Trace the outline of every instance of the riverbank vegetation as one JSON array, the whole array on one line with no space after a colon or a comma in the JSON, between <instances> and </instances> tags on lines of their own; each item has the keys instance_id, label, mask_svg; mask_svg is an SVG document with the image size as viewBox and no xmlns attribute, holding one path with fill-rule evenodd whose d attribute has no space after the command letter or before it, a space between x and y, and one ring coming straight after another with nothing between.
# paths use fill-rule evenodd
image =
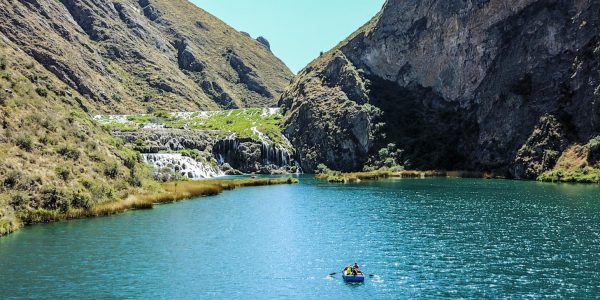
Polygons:
<instances>
[{"instance_id":1,"label":"riverbank vegetation","mask_svg":"<svg viewBox=\"0 0 600 300\"><path fill-rule=\"evenodd\" d=\"M400 178L417 178L438 177L442 177L446 176L446 172L434 171L397 170L382 169L370 171L345 173L328 169L325 165L322 164L317 167L317 173L315 176L316 179L333 183L348 183L359 182L363 180L374 180L382 178L389 178L393 177Z\"/></svg>"},{"instance_id":2,"label":"riverbank vegetation","mask_svg":"<svg viewBox=\"0 0 600 300\"><path fill-rule=\"evenodd\" d=\"M401 168L385 168L361 172L351 172L347 173L331 170L323 164L320 164L317 168L316 179L333 183L348 183L359 182L363 180L374 180L382 178L423 178L442 177L465 178L482 178L486 179L499 178L504 178L504 177L488 172L466 171L435 171L431 170L427 171L411 170L404 170Z\"/></svg>"},{"instance_id":3,"label":"riverbank vegetation","mask_svg":"<svg viewBox=\"0 0 600 300\"><path fill-rule=\"evenodd\" d=\"M87 207L75 207L64 210L58 209L40 209L24 211L17 214L18 219L11 223L7 222L0 222L0 228L4 228L2 234L7 234L17 229L23 225L28 225L40 223L47 223L72 219L105 216L120 213L128 210L143 209L151 209L157 204L172 203L196 197L211 196L218 195L224 191L242 187L287 184L293 184L298 183L298 180L293 178L279 178L277 179L242 179L220 180L190 181L171 182L163 183L158 190L154 192L135 195L131 195L123 200L117 200L98 204Z\"/></svg>"},{"instance_id":4,"label":"riverbank vegetation","mask_svg":"<svg viewBox=\"0 0 600 300\"><path fill-rule=\"evenodd\" d=\"M81 209L123 198L134 193L149 191L158 183L151 179L149 168L142 163L138 154L120 140L112 137L109 132L94 122L89 114L90 101L58 80L46 70L38 66L27 56L0 41L0 56L5 58L0 73L0 236L20 228L22 221L19 216L30 211L40 210L65 212L71 210Z\"/></svg>"},{"instance_id":5,"label":"riverbank vegetation","mask_svg":"<svg viewBox=\"0 0 600 300\"><path fill-rule=\"evenodd\" d=\"M564 151L553 170L544 173L538 177L538 181L549 182L584 183L600 183L600 136L590 140L588 144L584 145L574 145Z\"/></svg>"}]
</instances>

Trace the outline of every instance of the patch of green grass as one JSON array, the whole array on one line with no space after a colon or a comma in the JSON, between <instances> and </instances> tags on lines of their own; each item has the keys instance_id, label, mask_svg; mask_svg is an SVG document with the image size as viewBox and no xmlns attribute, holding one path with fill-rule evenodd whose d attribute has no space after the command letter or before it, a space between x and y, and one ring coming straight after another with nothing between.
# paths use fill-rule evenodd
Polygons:
<instances>
[{"instance_id":1,"label":"patch of green grass","mask_svg":"<svg viewBox=\"0 0 600 300\"><path fill-rule=\"evenodd\" d=\"M557 169L550 171L544 173L538 177L538 181L547 182L554 182L577 183L600 183L600 170L590 167L585 167L572 170L562 169Z\"/></svg>"},{"instance_id":2,"label":"patch of green grass","mask_svg":"<svg viewBox=\"0 0 600 300\"><path fill-rule=\"evenodd\" d=\"M248 108L222 111L206 112L201 113L199 112L188 114L184 116L176 114L159 111L149 114L130 115L125 118L127 120L112 118L109 116L101 116L96 120L107 128L115 130L126 131L135 131L145 125L150 123L163 126L167 128L205 130L221 132L225 136L235 134L240 138L246 138L269 141L274 144L288 146L282 130L282 115L279 113L270 113L267 109L259 108Z\"/></svg>"}]
</instances>

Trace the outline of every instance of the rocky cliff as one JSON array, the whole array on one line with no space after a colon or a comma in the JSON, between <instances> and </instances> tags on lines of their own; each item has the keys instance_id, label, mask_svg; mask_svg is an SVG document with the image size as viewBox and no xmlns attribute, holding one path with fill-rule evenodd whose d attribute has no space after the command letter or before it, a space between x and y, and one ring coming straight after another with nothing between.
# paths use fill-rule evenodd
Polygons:
<instances>
[{"instance_id":1,"label":"rocky cliff","mask_svg":"<svg viewBox=\"0 0 600 300\"><path fill-rule=\"evenodd\" d=\"M302 71L283 95L280 102L286 112L286 134L299 152L303 169L311 171L322 162L335 169L350 171L362 168L391 142L401 150L401 164L408 168L427 169L466 169L497 172L519 178L534 178L552 167L570 144L585 144L600 132L600 0L478 0L456 1L428 0L388 0L379 14L337 47L317 59Z\"/></svg>"},{"instance_id":2,"label":"rocky cliff","mask_svg":"<svg viewBox=\"0 0 600 300\"><path fill-rule=\"evenodd\" d=\"M181 111L273 105L293 75L288 68L265 47L263 39L255 40L231 28L219 20L185 0L113 0L66 0L54 1L32 0L23 1L1 0L0 8L0 38L13 43L66 84L88 98L93 99L92 106L86 109L104 112L141 112L154 109L163 109Z\"/></svg>"}]
</instances>

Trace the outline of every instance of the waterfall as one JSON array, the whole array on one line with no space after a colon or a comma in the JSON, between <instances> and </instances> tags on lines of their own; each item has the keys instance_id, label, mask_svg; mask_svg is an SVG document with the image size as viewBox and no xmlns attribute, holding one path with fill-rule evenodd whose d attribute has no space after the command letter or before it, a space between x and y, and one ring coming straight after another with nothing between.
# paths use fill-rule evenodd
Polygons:
<instances>
[{"instance_id":1,"label":"waterfall","mask_svg":"<svg viewBox=\"0 0 600 300\"><path fill-rule=\"evenodd\" d=\"M157 173L166 168L172 172L181 174L181 175L190 179L198 179L211 178L225 175L218 167L210 165L210 164L197 161L189 157L184 156L180 154L142 154L145 162L153 166L156 173Z\"/></svg>"},{"instance_id":2,"label":"waterfall","mask_svg":"<svg viewBox=\"0 0 600 300\"><path fill-rule=\"evenodd\" d=\"M220 140L213 146L213 153L219 164L221 165L225 163L230 163L234 161L238 151L240 143L238 139L226 139Z\"/></svg>"},{"instance_id":3,"label":"waterfall","mask_svg":"<svg viewBox=\"0 0 600 300\"><path fill-rule=\"evenodd\" d=\"M262 143L261 152L261 158L264 165L275 165L281 167L285 166L289 166L290 158L290 153L284 148L272 144Z\"/></svg>"}]
</instances>

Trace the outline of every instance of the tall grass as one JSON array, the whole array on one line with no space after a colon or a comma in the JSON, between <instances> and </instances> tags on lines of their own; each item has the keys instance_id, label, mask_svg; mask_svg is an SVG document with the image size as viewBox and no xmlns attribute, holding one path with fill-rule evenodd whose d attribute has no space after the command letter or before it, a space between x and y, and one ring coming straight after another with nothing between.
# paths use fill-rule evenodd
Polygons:
<instances>
[{"instance_id":1,"label":"tall grass","mask_svg":"<svg viewBox=\"0 0 600 300\"><path fill-rule=\"evenodd\" d=\"M21 220L26 224L47 223L70 219L74 219L112 215L129 210L140 209L152 209L155 204L173 203L179 201L196 197L211 196L217 195L227 190L231 190L239 187L272 185L283 184L291 184L298 183L298 179L288 178L281 179L243 179L169 182L162 185L163 191L158 193L137 195L131 196L123 200L99 204L95 205L88 209L69 209L65 214L57 210L49 210L41 209L24 212L20 216Z\"/></svg>"},{"instance_id":2,"label":"tall grass","mask_svg":"<svg viewBox=\"0 0 600 300\"><path fill-rule=\"evenodd\" d=\"M437 177L447 176L445 172L433 171L417 171L405 170L397 172L378 170L379 171L360 172L344 173L332 171L327 173L319 174L315 176L316 179L335 183L348 183L359 182L363 180L374 180L382 178L388 178L392 177L401 178L414 178Z\"/></svg>"},{"instance_id":3,"label":"tall grass","mask_svg":"<svg viewBox=\"0 0 600 300\"><path fill-rule=\"evenodd\" d=\"M335 183L347 183L358 182L362 180L374 180L382 178L420 178L443 177L477 178L492 178L497 176L490 173L475 172L467 171L428 171L404 170L396 172L384 170L377 170L377 171L345 173L334 171L329 171L315 176L316 179Z\"/></svg>"}]
</instances>

